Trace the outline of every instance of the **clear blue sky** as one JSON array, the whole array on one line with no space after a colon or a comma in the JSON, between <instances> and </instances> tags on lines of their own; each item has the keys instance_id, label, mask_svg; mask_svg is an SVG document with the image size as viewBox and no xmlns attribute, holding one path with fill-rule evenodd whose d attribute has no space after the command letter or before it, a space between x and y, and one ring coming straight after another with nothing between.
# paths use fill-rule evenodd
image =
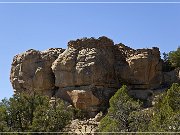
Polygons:
<instances>
[{"instance_id":1,"label":"clear blue sky","mask_svg":"<svg viewBox=\"0 0 180 135\"><path fill-rule=\"evenodd\" d=\"M177 48L180 43L180 4L0 4L0 80L0 99L5 97L9 98L14 93L9 80L11 63L14 55L21 53L31 48L39 50L45 50L49 48L56 47L66 48L68 41L74 39L85 37L93 37L106 36L112 39L116 43L121 42L133 48L151 48L152 46L156 46L160 48L161 52L168 52ZM128 0L132 2L136 0ZM42 0L47 1L49 0Z\"/></svg>"}]
</instances>

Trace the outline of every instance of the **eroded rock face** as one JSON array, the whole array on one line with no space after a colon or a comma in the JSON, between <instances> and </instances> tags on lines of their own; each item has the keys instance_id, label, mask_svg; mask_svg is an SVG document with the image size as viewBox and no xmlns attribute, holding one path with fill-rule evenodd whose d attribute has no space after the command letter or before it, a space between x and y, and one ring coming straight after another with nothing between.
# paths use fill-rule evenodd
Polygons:
<instances>
[{"instance_id":1,"label":"eroded rock face","mask_svg":"<svg viewBox=\"0 0 180 135\"><path fill-rule=\"evenodd\" d=\"M122 84L126 84L131 88L133 95L136 95L144 100L144 95L148 96L147 92L143 93L145 91L159 87L162 82L162 65L160 57L160 53L158 48L148 49L141 49L135 50L122 44L114 45L113 41L105 37L101 37L97 39L89 38L79 39L75 41L69 41L67 50L61 49L52 49L42 52L34 50L29 50L22 54L15 56L12 64L11 75L11 80L13 87L16 91L31 91L36 90L41 91L50 96L54 95L70 103L75 107L89 112L92 117L96 115L98 112L107 108L110 97L120 88ZM137 93L142 93L138 96Z\"/></svg>"},{"instance_id":2,"label":"eroded rock face","mask_svg":"<svg viewBox=\"0 0 180 135\"><path fill-rule=\"evenodd\" d=\"M132 86L132 89L152 89L157 88L161 85L162 81L162 63L160 57L160 53L158 48L148 49L141 49L135 50L125 46L121 44L122 45L118 45L119 49L119 50L124 56L123 64L122 61L123 60L116 60L116 70L119 80L122 80L131 86ZM118 62L121 63L119 66Z\"/></svg>"},{"instance_id":3,"label":"eroded rock face","mask_svg":"<svg viewBox=\"0 0 180 135\"><path fill-rule=\"evenodd\" d=\"M56 86L61 88L65 87L82 86L92 85L101 86L112 87L116 87L118 86L118 82L116 80L114 68L113 69L114 64L113 43L111 40L104 37L97 39L86 39L68 42L68 49L58 57L58 59L53 63L52 68L56 78L55 82Z\"/></svg>"},{"instance_id":4,"label":"eroded rock face","mask_svg":"<svg viewBox=\"0 0 180 135\"><path fill-rule=\"evenodd\" d=\"M27 51L26 52L15 56L13 60L11 71L10 79L13 87L15 91L21 92L22 91L35 91L33 90L41 91L43 92L51 95L51 94L50 90L54 89L55 85L54 83L55 81L54 75L52 71L51 66L52 64L59 55L60 54L65 50L57 48L55 49L51 48L51 49L42 52L35 50L32 49Z\"/></svg>"},{"instance_id":5,"label":"eroded rock face","mask_svg":"<svg viewBox=\"0 0 180 135\"><path fill-rule=\"evenodd\" d=\"M103 93L98 97L96 96L99 90L92 92L92 85L96 90L98 86L103 88L101 89L114 88L114 92L118 87L118 81L117 81L114 69L114 53L113 42L109 39L105 37L102 37L98 39L84 39L80 40L72 41L68 43L68 49L61 54L56 61L52 64L52 69L55 75L55 84L59 89L57 95L62 98L66 97L71 102L78 108L87 110L87 108L91 108L91 110L98 110L97 107L104 103L107 97Z\"/></svg>"}]
</instances>

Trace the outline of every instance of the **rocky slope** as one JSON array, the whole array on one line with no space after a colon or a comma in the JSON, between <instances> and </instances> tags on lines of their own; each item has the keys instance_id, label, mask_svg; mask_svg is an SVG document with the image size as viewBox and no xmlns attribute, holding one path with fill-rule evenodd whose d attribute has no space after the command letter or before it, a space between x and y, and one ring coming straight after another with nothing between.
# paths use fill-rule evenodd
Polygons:
<instances>
[{"instance_id":1,"label":"rocky slope","mask_svg":"<svg viewBox=\"0 0 180 135\"><path fill-rule=\"evenodd\" d=\"M98 125L100 124L100 120L101 120L103 116L102 112L98 113L94 118L85 119L83 120L76 119L71 121L71 123L67 125L64 129L64 132L67 132L71 134L90 134L94 135L98 133L95 132L98 132Z\"/></svg>"},{"instance_id":2,"label":"rocky slope","mask_svg":"<svg viewBox=\"0 0 180 135\"><path fill-rule=\"evenodd\" d=\"M106 109L110 98L122 84L128 85L130 90L130 94L137 98L146 99L152 94L152 90L160 88L165 83L170 83L178 80L179 76L179 69L170 73L162 73L162 61L160 57L159 49L155 47L151 49L139 49L135 50L122 44L118 44L114 45L114 42L106 37L101 37L97 39L91 38L76 39L78 40L68 42L68 47L66 50L59 48L53 48L42 52L31 49L21 54L16 55L13 60L10 79L15 92L27 91L30 92L36 90L41 92L51 97L55 96L64 100L70 103L75 107L87 111L91 117L95 116L100 110L102 111Z\"/></svg>"}]
</instances>

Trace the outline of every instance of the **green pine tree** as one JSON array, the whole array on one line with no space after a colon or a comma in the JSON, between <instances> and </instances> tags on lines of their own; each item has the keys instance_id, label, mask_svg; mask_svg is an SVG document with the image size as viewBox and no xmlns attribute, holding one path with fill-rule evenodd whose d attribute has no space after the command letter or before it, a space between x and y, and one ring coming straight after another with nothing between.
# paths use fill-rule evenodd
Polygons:
<instances>
[{"instance_id":1,"label":"green pine tree","mask_svg":"<svg viewBox=\"0 0 180 135\"><path fill-rule=\"evenodd\" d=\"M128 95L128 91L126 86L124 84L121 89L118 90L115 94L110 100L110 107L106 116L100 121L100 125L99 127L100 131L105 132L119 132L123 131L123 132L131 130L129 128L129 124L128 119L131 112L139 110L141 107L141 106L140 102L136 101Z\"/></svg>"}]
</instances>

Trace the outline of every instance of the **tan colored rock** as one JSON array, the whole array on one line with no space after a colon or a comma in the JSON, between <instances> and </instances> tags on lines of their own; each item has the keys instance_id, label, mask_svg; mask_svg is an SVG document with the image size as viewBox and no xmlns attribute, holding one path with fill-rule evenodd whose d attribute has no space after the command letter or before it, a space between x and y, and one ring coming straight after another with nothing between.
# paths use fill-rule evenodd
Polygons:
<instances>
[{"instance_id":1,"label":"tan colored rock","mask_svg":"<svg viewBox=\"0 0 180 135\"><path fill-rule=\"evenodd\" d=\"M118 86L118 80L117 80L114 68L114 49L113 42L109 39L105 37L101 37L98 39L93 39L95 38L72 41L68 43L68 49L61 54L52 65L52 69L55 75L55 83L56 87L60 87L58 91L57 96L74 104L75 107L88 110L88 111L93 112L89 115L97 115L93 113L96 112L102 104L108 104L109 97L117 90ZM110 90L104 90L109 88L115 89L110 92ZM95 91L91 86L94 86Z\"/></svg>"},{"instance_id":2,"label":"tan colored rock","mask_svg":"<svg viewBox=\"0 0 180 135\"><path fill-rule=\"evenodd\" d=\"M99 99L93 95L92 91L78 90L72 90L74 91L69 91L67 92L69 96L70 96L75 107L83 110L89 110L91 107L99 105L100 103Z\"/></svg>"},{"instance_id":3,"label":"tan colored rock","mask_svg":"<svg viewBox=\"0 0 180 135\"><path fill-rule=\"evenodd\" d=\"M85 39L74 41L69 42L68 45L68 49L61 54L56 61L52 64L52 69L55 75L55 84L56 86L61 88L66 87L81 86L94 85L110 87L117 87L118 85L117 78L116 80L115 74L114 67L113 69L114 64L113 43L110 39L103 37L102 37L98 39Z\"/></svg>"},{"instance_id":4,"label":"tan colored rock","mask_svg":"<svg viewBox=\"0 0 180 135\"><path fill-rule=\"evenodd\" d=\"M126 60L120 66L117 64L116 63L118 77L132 86L132 89L151 89L158 88L162 82L162 63L160 57L160 53L158 48L148 49L140 49L136 50L130 49L128 47L128 50L125 54L120 44L120 49L118 50L122 53L119 54L122 55L123 54ZM122 63L122 59L120 62Z\"/></svg>"},{"instance_id":5,"label":"tan colored rock","mask_svg":"<svg viewBox=\"0 0 180 135\"><path fill-rule=\"evenodd\" d=\"M52 63L56 60L55 59L65 50L56 48L56 49L51 48L51 49L42 52L38 51L32 49L25 52L26 53L19 54L14 57L11 69L11 74L10 78L13 88L16 92L27 91L33 91L35 90L42 91L46 94L51 95L48 91L52 90L55 86L54 82L55 82L53 73L51 67Z\"/></svg>"},{"instance_id":6,"label":"tan colored rock","mask_svg":"<svg viewBox=\"0 0 180 135\"><path fill-rule=\"evenodd\" d=\"M96 119L90 119L92 118L85 120L80 120L76 119L71 121L71 123L66 126L63 131L66 132L70 133L71 134L89 134L94 135L99 133L95 133L98 132L98 126L100 123L101 122L97 122Z\"/></svg>"},{"instance_id":7,"label":"tan colored rock","mask_svg":"<svg viewBox=\"0 0 180 135\"><path fill-rule=\"evenodd\" d=\"M136 96L139 92L140 94L135 97L146 98L148 94L138 90L148 90L156 88L160 86L162 82L162 65L160 57L160 53L158 48L146 49L141 49L135 50L122 44L114 45L113 41L104 36L97 39L91 38L78 39L75 41L69 41L67 50L59 49L52 49L42 52L34 50L29 50L22 54L15 56L12 64L11 73L11 82L15 91L31 91L36 90L41 91L45 94L50 96L54 95L72 104L76 107L88 111L91 116L95 116L98 111L107 109L110 98L122 84L126 84L134 91Z\"/></svg>"},{"instance_id":8,"label":"tan colored rock","mask_svg":"<svg viewBox=\"0 0 180 135\"><path fill-rule=\"evenodd\" d=\"M111 96L115 93L117 89L113 88L108 88L96 86L89 85L91 86L70 87L63 88L59 88L56 94L56 97L59 97L64 100L67 101L72 104L76 107L85 110L87 110L88 114L93 117L101 110L105 110L108 106L109 100Z\"/></svg>"},{"instance_id":9,"label":"tan colored rock","mask_svg":"<svg viewBox=\"0 0 180 135\"><path fill-rule=\"evenodd\" d=\"M104 113L100 112L93 118L94 121L101 122L99 121L103 118L103 114Z\"/></svg>"}]
</instances>

